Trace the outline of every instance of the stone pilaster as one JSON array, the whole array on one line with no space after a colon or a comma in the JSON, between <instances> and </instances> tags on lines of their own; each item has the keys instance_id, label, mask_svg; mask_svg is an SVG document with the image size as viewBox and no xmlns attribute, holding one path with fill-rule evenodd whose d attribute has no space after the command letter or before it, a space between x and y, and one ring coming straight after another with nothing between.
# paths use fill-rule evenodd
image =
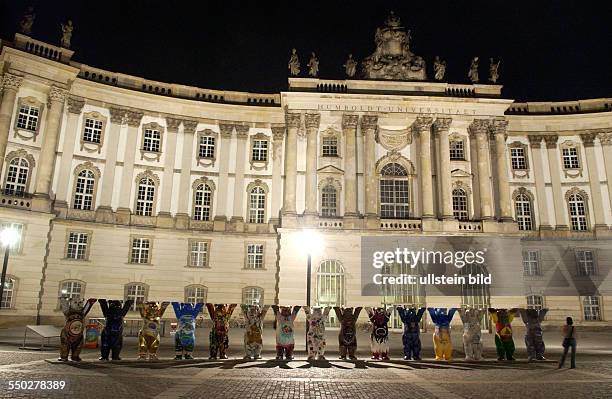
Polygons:
<instances>
[{"instance_id":1,"label":"stone pilaster","mask_svg":"<svg viewBox=\"0 0 612 399\"><path fill-rule=\"evenodd\" d=\"M543 171L544 167L541 145L543 139L543 135L528 135L527 137L530 143L532 164L533 164L533 170L536 187L536 195L538 204L539 226L540 230L551 230L552 228L550 222L549 207L546 194L545 183Z\"/></svg>"},{"instance_id":2,"label":"stone pilaster","mask_svg":"<svg viewBox=\"0 0 612 399\"><path fill-rule=\"evenodd\" d=\"M50 195L54 165L56 157L57 143L60 131L63 108L67 92L66 90L56 86L51 86L50 91L48 96L49 108L46 121L46 127L40 153L36 182L36 186L32 206L34 210L49 212L51 208Z\"/></svg>"},{"instance_id":3,"label":"stone pilaster","mask_svg":"<svg viewBox=\"0 0 612 399\"><path fill-rule=\"evenodd\" d=\"M228 192L229 170L230 148L232 134L234 130L234 124L221 123L219 124L220 138L220 142L216 151L219 151L218 155L219 163L219 176L216 200L216 214L214 218L214 229L220 231L224 231L226 226L228 211L227 206Z\"/></svg>"},{"instance_id":4,"label":"stone pilaster","mask_svg":"<svg viewBox=\"0 0 612 399\"><path fill-rule=\"evenodd\" d=\"M296 210L296 197L297 175L297 135L301 120L301 114L297 113L286 113L285 118L287 129L287 134L285 150L285 174L284 197L282 213L282 225L287 228L295 224Z\"/></svg>"},{"instance_id":5,"label":"stone pilaster","mask_svg":"<svg viewBox=\"0 0 612 399\"><path fill-rule=\"evenodd\" d=\"M612 130L604 130L606 131L601 131L598 135L599 140L602 148L606 178L609 195L610 209L612 209Z\"/></svg>"},{"instance_id":6,"label":"stone pilaster","mask_svg":"<svg viewBox=\"0 0 612 399\"><path fill-rule=\"evenodd\" d=\"M318 214L317 209L317 143L320 120L320 114L305 113L305 123L307 140L306 159L305 201L305 216L310 217Z\"/></svg>"},{"instance_id":7,"label":"stone pilaster","mask_svg":"<svg viewBox=\"0 0 612 399\"><path fill-rule=\"evenodd\" d=\"M119 198L119 206L116 213L116 222L122 224L130 224L131 207L130 203L134 177L134 164L137 148L138 138L140 134L139 129L144 113L138 110L131 109L126 111L126 119L128 127L126 142L124 150L124 155L123 168L121 180L121 194Z\"/></svg>"},{"instance_id":8,"label":"stone pilaster","mask_svg":"<svg viewBox=\"0 0 612 399\"><path fill-rule=\"evenodd\" d=\"M470 126L470 131L472 135L476 139L477 151L477 168L480 196L480 211L481 219L486 220L490 220L493 218L492 195L490 175L490 154L488 136L489 120L475 119Z\"/></svg>"},{"instance_id":9,"label":"stone pilaster","mask_svg":"<svg viewBox=\"0 0 612 399\"><path fill-rule=\"evenodd\" d=\"M357 126L359 119L359 115L344 114L342 118L342 127L345 141L344 168L344 218L355 218L358 216L357 205L357 155L356 136Z\"/></svg>"},{"instance_id":10,"label":"stone pilaster","mask_svg":"<svg viewBox=\"0 0 612 399\"><path fill-rule=\"evenodd\" d=\"M500 214L500 219L505 222L509 222L513 221L510 197L510 189L508 175L508 167L506 152L506 142L507 132L506 132L508 121L504 119L494 119L490 126L492 135L494 136L497 167L497 176L499 199Z\"/></svg>"},{"instance_id":11,"label":"stone pilaster","mask_svg":"<svg viewBox=\"0 0 612 399\"><path fill-rule=\"evenodd\" d=\"M379 228L378 219L378 195L375 166L376 159L376 145L375 138L378 125L378 115L364 115L361 120L361 127L364 138L364 158L363 165L364 169L365 201L365 207L366 227L369 229L375 229Z\"/></svg>"},{"instance_id":12,"label":"stone pilaster","mask_svg":"<svg viewBox=\"0 0 612 399\"><path fill-rule=\"evenodd\" d=\"M115 219L112 210L112 201L115 184L116 165L117 159L119 139L122 125L125 121L126 115L126 108L110 107L110 126L107 133L106 141L106 152L104 172L101 179L100 197L99 205L96 211L96 222L114 223Z\"/></svg>"},{"instance_id":13,"label":"stone pilaster","mask_svg":"<svg viewBox=\"0 0 612 399\"><path fill-rule=\"evenodd\" d=\"M437 118L433 124L434 132L439 136L440 170L438 178L440 182L441 192L439 208L442 214L442 219L449 220L453 220L452 201L452 187L451 178L450 159L449 136L449 128L453 118Z\"/></svg>"},{"instance_id":14,"label":"stone pilaster","mask_svg":"<svg viewBox=\"0 0 612 399\"><path fill-rule=\"evenodd\" d=\"M271 129L273 134L272 153L273 164L272 173L272 186L271 209L271 214L270 223L278 226L280 219L280 214L282 190L282 168L283 146L286 129L284 126L273 126Z\"/></svg>"},{"instance_id":15,"label":"stone pilaster","mask_svg":"<svg viewBox=\"0 0 612 399\"><path fill-rule=\"evenodd\" d=\"M235 127L237 141L236 148L236 155L234 186L233 211L231 221L235 226L236 231L242 231L244 228L245 217L244 216L245 202L244 200L246 191L244 174L245 176L247 150L248 146L248 139L250 127L247 125L240 125L236 124Z\"/></svg>"},{"instance_id":16,"label":"stone pilaster","mask_svg":"<svg viewBox=\"0 0 612 399\"><path fill-rule=\"evenodd\" d=\"M434 218L433 188L432 169L431 134L431 129L433 121L432 117L419 116L412 125L413 131L420 137L420 171L419 176L422 202L422 219L430 219Z\"/></svg>"},{"instance_id":17,"label":"stone pilaster","mask_svg":"<svg viewBox=\"0 0 612 399\"><path fill-rule=\"evenodd\" d=\"M179 184L179 198L175 226L180 229L187 229L189 226L189 201L192 195L191 182L191 172L194 156L194 151L193 149L195 132L198 124L197 120L183 120L183 146L181 158L181 168Z\"/></svg>"},{"instance_id":18,"label":"stone pilaster","mask_svg":"<svg viewBox=\"0 0 612 399\"><path fill-rule=\"evenodd\" d=\"M0 160L4 161L8 140L11 120L14 110L15 102L17 93L23 81L24 78L5 72L2 79L3 96L0 105ZM0 172L1 172L4 162L0 162Z\"/></svg>"},{"instance_id":19,"label":"stone pilaster","mask_svg":"<svg viewBox=\"0 0 612 399\"><path fill-rule=\"evenodd\" d=\"M595 152L594 143L597 136L597 133L592 132L580 134L586 154L586 164L587 164L589 180L595 225L595 230L607 230L604 213L602 196L601 191L601 183L600 183L598 166Z\"/></svg>"},{"instance_id":20,"label":"stone pilaster","mask_svg":"<svg viewBox=\"0 0 612 399\"><path fill-rule=\"evenodd\" d=\"M177 136L179 127L182 121L179 119L171 117L166 117L166 134L164 156L164 167L161 194L160 210L158 214L157 223L158 227L165 227L170 228L174 226L174 221L171 215L171 206L173 186L173 181L175 162Z\"/></svg>"},{"instance_id":21,"label":"stone pilaster","mask_svg":"<svg viewBox=\"0 0 612 399\"><path fill-rule=\"evenodd\" d=\"M551 182L553 194L553 201L555 213L555 230L569 230L568 226L566 223L566 214L563 194L561 186L560 175L560 159L557 145L558 139L558 135L543 135L546 144L548 164L551 178Z\"/></svg>"}]
</instances>

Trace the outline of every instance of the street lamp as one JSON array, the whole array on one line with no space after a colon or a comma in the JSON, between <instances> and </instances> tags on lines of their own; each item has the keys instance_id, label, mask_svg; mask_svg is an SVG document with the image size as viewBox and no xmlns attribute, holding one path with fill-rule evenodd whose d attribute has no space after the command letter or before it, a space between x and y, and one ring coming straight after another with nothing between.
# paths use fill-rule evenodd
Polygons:
<instances>
[{"instance_id":1,"label":"street lamp","mask_svg":"<svg viewBox=\"0 0 612 399\"><path fill-rule=\"evenodd\" d=\"M15 228L9 227L0 231L0 240L1 244L5 247L5 251L2 272L0 280L0 302L3 296L5 284L7 269L9 254L11 247L15 245L19 241L20 237L20 234Z\"/></svg>"},{"instance_id":2,"label":"street lamp","mask_svg":"<svg viewBox=\"0 0 612 399\"><path fill-rule=\"evenodd\" d=\"M306 299L306 306L310 307L311 301L311 279L312 257L313 254L317 254L321 249L323 245L321 236L317 231L310 229L306 229L302 231L298 244L303 252L307 254L307 264ZM306 351L308 351L308 337L309 325L306 319Z\"/></svg>"}]
</instances>

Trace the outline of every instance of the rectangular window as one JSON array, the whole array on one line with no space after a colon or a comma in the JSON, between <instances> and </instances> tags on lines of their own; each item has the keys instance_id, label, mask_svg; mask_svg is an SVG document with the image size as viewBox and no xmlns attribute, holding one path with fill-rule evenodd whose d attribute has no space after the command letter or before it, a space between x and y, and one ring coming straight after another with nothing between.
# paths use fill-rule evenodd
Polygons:
<instances>
[{"instance_id":1,"label":"rectangular window","mask_svg":"<svg viewBox=\"0 0 612 399\"><path fill-rule=\"evenodd\" d=\"M23 104L20 107L17 122L17 128L31 131L35 132L37 129L38 122L40 110L38 107Z\"/></svg>"},{"instance_id":2,"label":"rectangular window","mask_svg":"<svg viewBox=\"0 0 612 399\"><path fill-rule=\"evenodd\" d=\"M526 170L527 166L524 148L520 147L513 147L515 148L510 148L511 162L512 169L517 170Z\"/></svg>"},{"instance_id":3,"label":"rectangular window","mask_svg":"<svg viewBox=\"0 0 612 399\"><path fill-rule=\"evenodd\" d=\"M336 137L324 137L322 140L322 155L325 156L338 156L338 141Z\"/></svg>"},{"instance_id":4,"label":"rectangular window","mask_svg":"<svg viewBox=\"0 0 612 399\"><path fill-rule=\"evenodd\" d=\"M597 296L585 296L583 299L584 320L589 321L596 321L601 320L600 298Z\"/></svg>"},{"instance_id":5,"label":"rectangular window","mask_svg":"<svg viewBox=\"0 0 612 399\"><path fill-rule=\"evenodd\" d=\"M247 244L247 263L246 267L250 269L263 269L263 262L264 244Z\"/></svg>"},{"instance_id":6,"label":"rectangular window","mask_svg":"<svg viewBox=\"0 0 612 399\"><path fill-rule=\"evenodd\" d=\"M209 241L191 241L190 248L190 267L208 267L209 251Z\"/></svg>"},{"instance_id":7,"label":"rectangular window","mask_svg":"<svg viewBox=\"0 0 612 399\"><path fill-rule=\"evenodd\" d=\"M65 298L70 299L74 298L81 299L83 292L83 287L80 281L66 281L61 284L60 291L60 298Z\"/></svg>"},{"instance_id":8,"label":"rectangular window","mask_svg":"<svg viewBox=\"0 0 612 399\"><path fill-rule=\"evenodd\" d=\"M210 159L214 158L215 142L215 137L209 136L201 136L199 146L199 158L205 158Z\"/></svg>"},{"instance_id":9,"label":"rectangular window","mask_svg":"<svg viewBox=\"0 0 612 399\"><path fill-rule=\"evenodd\" d=\"M202 286L190 286L185 289L185 295L186 303L195 304L202 303L206 303L207 291L206 287Z\"/></svg>"},{"instance_id":10,"label":"rectangular window","mask_svg":"<svg viewBox=\"0 0 612 399\"><path fill-rule=\"evenodd\" d=\"M91 143L99 144L101 143L102 131L103 122L98 120L87 118L85 121L85 126L83 134L83 141Z\"/></svg>"},{"instance_id":11,"label":"rectangular window","mask_svg":"<svg viewBox=\"0 0 612 399\"><path fill-rule=\"evenodd\" d=\"M2 298L0 298L0 309L8 309L12 308L13 304L14 291L15 287L15 281L11 277L7 276L4 285L4 289L2 294Z\"/></svg>"},{"instance_id":12,"label":"rectangular window","mask_svg":"<svg viewBox=\"0 0 612 399\"><path fill-rule=\"evenodd\" d=\"M66 258L71 259L79 260L83 260L87 259L87 249L89 238L88 233L80 232L70 232L68 238Z\"/></svg>"},{"instance_id":13,"label":"rectangular window","mask_svg":"<svg viewBox=\"0 0 612 399\"><path fill-rule=\"evenodd\" d=\"M527 309L543 310L543 297L539 295L528 295L527 298Z\"/></svg>"},{"instance_id":14,"label":"rectangular window","mask_svg":"<svg viewBox=\"0 0 612 399\"><path fill-rule=\"evenodd\" d=\"M535 250L527 250L523 252L523 259L524 275L529 276L536 276L541 275L541 271L539 261L539 251Z\"/></svg>"},{"instance_id":15,"label":"rectangular window","mask_svg":"<svg viewBox=\"0 0 612 399\"><path fill-rule=\"evenodd\" d=\"M562 148L563 161L563 165L565 169L580 169L578 153L578 149L573 147L568 148Z\"/></svg>"},{"instance_id":16,"label":"rectangular window","mask_svg":"<svg viewBox=\"0 0 612 399\"><path fill-rule=\"evenodd\" d=\"M254 140L252 150L252 161L266 162L267 160L268 144L268 140Z\"/></svg>"},{"instance_id":17,"label":"rectangular window","mask_svg":"<svg viewBox=\"0 0 612 399\"><path fill-rule=\"evenodd\" d=\"M450 159L453 160L465 160L464 145L464 141L462 140L451 140L449 143L449 147Z\"/></svg>"},{"instance_id":18,"label":"rectangular window","mask_svg":"<svg viewBox=\"0 0 612 399\"><path fill-rule=\"evenodd\" d=\"M145 264L149 263L150 245L150 239L146 238L133 238L132 241L130 257L130 263L139 264Z\"/></svg>"},{"instance_id":19,"label":"rectangular window","mask_svg":"<svg viewBox=\"0 0 612 399\"><path fill-rule=\"evenodd\" d=\"M159 153L161 146L161 135L160 131L152 129L145 129L144 135L143 146L143 151L154 152Z\"/></svg>"},{"instance_id":20,"label":"rectangular window","mask_svg":"<svg viewBox=\"0 0 612 399\"><path fill-rule=\"evenodd\" d=\"M594 253L592 250L576 250L575 253L576 258L577 272L578 276L592 276L596 275L596 266L595 262Z\"/></svg>"},{"instance_id":21,"label":"rectangular window","mask_svg":"<svg viewBox=\"0 0 612 399\"><path fill-rule=\"evenodd\" d=\"M259 288L255 287L248 287L243 290L243 303L247 305L263 305L263 290Z\"/></svg>"},{"instance_id":22,"label":"rectangular window","mask_svg":"<svg viewBox=\"0 0 612 399\"><path fill-rule=\"evenodd\" d=\"M16 230L18 234L19 238L10 248L10 254L16 254L20 252L22 247L22 243L24 238L23 233L24 235L24 224L20 223L12 222L0 222L0 231L8 228L12 228Z\"/></svg>"},{"instance_id":23,"label":"rectangular window","mask_svg":"<svg viewBox=\"0 0 612 399\"><path fill-rule=\"evenodd\" d=\"M136 311L138 305L144 303L146 299L146 288L144 285L136 284L131 284L126 287L126 291L125 300L133 300L133 304L130 308L130 311Z\"/></svg>"}]
</instances>

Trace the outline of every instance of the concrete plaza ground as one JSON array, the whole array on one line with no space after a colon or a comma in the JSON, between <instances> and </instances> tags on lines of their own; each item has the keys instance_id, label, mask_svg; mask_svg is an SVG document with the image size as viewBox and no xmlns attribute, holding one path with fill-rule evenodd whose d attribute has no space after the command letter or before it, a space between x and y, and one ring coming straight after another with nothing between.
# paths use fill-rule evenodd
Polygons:
<instances>
[{"instance_id":1,"label":"concrete plaza ground","mask_svg":"<svg viewBox=\"0 0 612 399\"><path fill-rule=\"evenodd\" d=\"M84 349L81 363L57 363L57 351L19 350L24 329L0 330L0 398L62 397L77 398L366 398L388 399L393 398L600 398L612 398L612 334L603 332L581 332L578 337L577 369L557 370L557 361L562 351L560 333L552 331L545 332L548 361L528 364L520 330L515 331L518 361L514 362L496 362L492 334L483 335L487 361L475 363L464 362L459 331L454 332L455 358L454 362L437 362L432 359L433 352L430 332L423 335L423 362L401 361L401 333L393 333L391 339L391 361L369 361L367 333L360 332L358 354L361 360L350 362L337 360L336 330L328 331L328 362L306 362L301 331L296 331L297 351L295 361L274 361L273 330L267 329L265 334L264 359L260 361L242 361L242 329L231 329L229 360L208 361L207 329L198 329L198 346L194 361L173 361L172 337L163 337L159 362L136 362L136 338L125 338L122 362L98 362L99 350ZM9 381L65 381L65 388L61 390L9 390ZM36 346L35 339L29 343Z\"/></svg>"}]
</instances>

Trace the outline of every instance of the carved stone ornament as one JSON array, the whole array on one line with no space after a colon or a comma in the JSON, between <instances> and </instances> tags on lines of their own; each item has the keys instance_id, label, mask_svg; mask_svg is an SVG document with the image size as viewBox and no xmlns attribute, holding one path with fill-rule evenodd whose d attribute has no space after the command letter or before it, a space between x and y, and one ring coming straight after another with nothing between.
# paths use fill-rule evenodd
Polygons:
<instances>
[{"instance_id":1,"label":"carved stone ornament","mask_svg":"<svg viewBox=\"0 0 612 399\"><path fill-rule=\"evenodd\" d=\"M570 140L566 140L559 145L559 150L561 154L562 169L566 178L577 178L583 176L583 163L580 145ZM564 149L575 149L578 160L578 168L566 168L563 159L563 155Z\"/></svg>"},{"instance_id":2,"label":"carved stone ornament","mask_svg":"<svg viewBox=\"0 0 612 399\"><path fill-rule=\"evenodd\" d=\"M81 113L85 103L84 99L80 97L69 96L67 102L68 108L68 112L70 113L77 114L77 115Z\"/></svg>"},{"instance_id":3,"label":"carved stone ornament","mask_svg":"<svg viewBox=\"0 0 612 399\"><path fill-rule=\"evenodd\" d=\"M438 133L438 132L450 130L449 129L452 122L452 118L436 118L436 119L433 124L434 132Z\"/></svg>"},{"instance_id":4,"label":"carved stone ornament","mask_svg":"<svg viewBox=\"0 0 612 399\"><path fill-rule=\"evenodd\" d=\"M232 131L233 133L234 125L232 124L224 124L220 123L219 125L219 129L222 136L225 137L231 137Z\"/></svg>"},{"instance_id":5,"label":"carved stone ornament","mask_svg":"<svg viewBox=\"0 0 612 399\"><path fill-rule=\"evenodd\" d=\"M607 132L602 132L598 134L598 137L602 146L605 145L612 145L612 131L605 131Z\"/></svg>"},{"instance_id":6,"label":"carved stone ornament","mask_svg":"<svg viewBox=\"0 0 612 399\"><path fill-rule=\"evenodd\" d=\"M533 149L537 149L541 148L541 143L544 138L542 135L527 135L530 145Z\"/></svg>"},{"instance_id":7,"label":"carved stone ornament","mask_svg":"<svg viewBox=\"0 0 612 399\"><path fill-rule=\"evenodd\" d=\"M199 165L206 166L214 166L217 158L218 138L219 134L211 129L205 129L205 130L197 132L197 142L198 147L196 151L196 159ZM200 156L200 146L203 138L208 138L212 137L214 141L214 145L212 157L204 157Z\"/></svg>"},{"instance_id":8,"label":"carved stone ornament","mask_svg":"<svg viewBox=\"0 0 612 399\"><path fill-rule=\"evenodd\" d=\"M502 134L507 135L507 129L508 121L505 119L495 119L491 121L490 126L489 124L492 134Z\"/></svg>"},{"instance_id":9,"label":"carved stone ornament","mask_svg":"<svg viewBox=\"0 0 612 399\"><path fill-rule=\"evenodd\" d=\"M535 198L531 192L529 190L524 187L520 187L513 191L512 195L512 199L515 200L517 196L521 195L525 195L533 202Z\"/></svg>"},{"instance_id":10,"label":"carved stone ornament","mask_svg":"<svg viewBox=\"0 0 612 399\"><path fill-rule=\"evenodd\" d=\"M154 161L159 162L160 160L163 146L164 132L164 127L155 122L151 122L143 125L141 135L142 138L140 148L141 160ZM159 132L159 151L145 150L145 136L147 130L155 131Z\"/></svg>"},{"instance_id":11,"label":"carved stone ornament","mask_svg":"<svg viewBox=\"0 0 612 399\"><path fill-rule=\"evenodd\" d=\"M299 128L301 123L301 114L297 113L292 113L287 112L285 115L286 124L287 128Z\"/></svg>"},{"instance_id":12,"label":"carved stone ornament","mask_svg":"<svg viewBox=\"0 0 612 399\"><path fill-rule=\"evenodd\" d=\"M265 170L268 165L270 157L270 138L265 134L260 132L250 137L249 148L249 154L252 154L249 157L250 168L256 170ZM267 141L267 154L265 160L254 160L252 155L253 153L253 148L255 141Z\"/></svg>"},{"instance_id":13,"label":"carved stone ornament","mask_svg":"<svg viewBox=\"0 0 612 399\"><path fill-rule=\"evenodd\" d=\"M166 117L166 122L167 130L171 132L177 132L180 125L182 121L183 120L171 117Z\"/></svg>"},{"instance_id":14,"label":"carved stone ornament","mask_svg":"<svg viewBox=\"0 0 612 399\"><path fill-rule=\"evenodd\" d=\"M148 169L146 169L146 170L138 174L135 179L136 186L144 179L149 178L153 180L156 187L159 187L160 183L160 179L152 170Z\"/></svg>"},{"instance_id":15,"label":"carved stone ornament","mask_svg":"<svg viewBox=\"0 0 612 399\"><path fill-rule=\"evenodd\" d=\"M385 129L379 127L377 133L377 140L386 150L391 151L400 151L408 145L412 143L412 139L411 130L409 127L404 129L398 130Z\"/></svg>"},{"instance_id":16,"label":"carved stone ornament","mask_svg":"<svg viewBox=\"0 0 612 399\"><path fill-rule=\"evenodd\" d=\"M379 176L383 167L390 163L396 163L402 166L407 172L408 176L412 176L416 175L416 170L412 162L405 157L400 153L396 151L390 151L384 156L377 160L375 167L376 172Z\"/></svg>"},{"instance_id":17,"label":"carved stone ornament","mask_svg":"<svg viewBox=\"0 0 612 399\"><path fill-rule=\"evenodd\" d=\"M183 128L185 133L195 133L196 127L197 129L198 121L196 120L192 120L186 119L182 121L183 125Z\"/></svg>"},{"instance_id":18,"label":"carved stone ornament","mask_svg":"<svg viewBox=\"0 0 612 399\"><path fill-rule=\"evenodd\" d=\"M63 103L65 100L68 93L68 91L64 89L54 85L52 85L50 89L49 96L49 101L54 102L58 102Z\"/></svg>"},{"instance_id":19,"label":"carved stone ornament","mask_svg":"<svg viewBox=\"0 0 612 399\"><path fill-rule=\"evenodd\" d=\"M553 149L557 147L558 135L544 135L543 138L546 144L546 148L549 149Z\"/></svg>"},{"instance_id":20,"label":"carved stone ornament","mask_svg":"<svg viewBox=\"0 0 612 399\"><path fill-rule=\"evenodd\" d=\"M345 128L354 129L356 128L359 120L359 116L357 115L347 114L343 114L342 119L342 125L343 129Z\"/></svg>"},{"instance_id":21,"label":"carved stone ornament","mask_svg":"<svg viewBox=\"0 0 612 399\"><path fill-rule=\"evenodd\" d=\"M305 116L305 127L308 129L318 129L320 122L320 114L316 114L306 113Z\"/></svg>"},{"instance_id":22,"label":"carved stone ornament","mask_svg":"<svg viewBox=\"0 0 612 399\"><path fill-rule=\"evenodd\" d=\"M236 132L238 138L245 139L248 135L250 128L248 125L241 125L235 124L237 125L234 125Z\"/></svg>"},{"instance_id":23,"label":"carved stone ornament","mask_svg":"<svg viewBox=\"0 0 612 399\"><path fill-rule=\"evenodd\" d=\"M374 115L364 115L361 120L361 128L364 130L373 130L377 129L378 125L378 116Z\"/></svg>"},{"instance_id":24,"label":"carved stone ornament","mask_svg":"<svg viewBox=\"0 0 612 399\"><path fill-rule=\"evenodd\" d=\"M528 147L526 144L519 141L515 141L508 144L508 150L511 154L513 148L522 148L524 156L526 168L524 169L515 169L511 166L511 170L513 178L529 178L529 156Z\"/></svg>"},{"instance_id":25,"label":"carved stone ornament","mask_svg":"<svg viewBox=\"0 0 612 399\"><path fill-rule=\"evenodd\" d=\"M483 119L476 119L469 125L469 130L472 135L483 135L487 134L489 127L489 120Z\"/></svg>"},{"instance_id":26,"label":"carved stone ornament","mask_svg":"<svg viewBox=\"0 0 612 399\"><path fill-rule=\"evenodd\" d=\"M404 28L400 26L400 19L392 12L385 21L385 26L376 30L375 36L376 50L369 56L364 59L362 63L363 77L369 79L404 80L417 80L421 81L427 79L426 73L425 62L422 57L414 55L410 50L410 42L411 38L410 29L407 33Z\"/></svg>"},{"instance_id":27,"label":"carved stone ornament","mask_svg":"<svg viewBox=\"0 0 612 399\"><path fill-rule=\"evenodd\" d=\"M470 185L466 182L462 180L457 180L452 183L452 190L459 189L463 190L468 195L472 194L472 191Z\"/></svg>"},{"instance_id":28,"label":"carved stone ornament","mask_svg":"<svg viewBox=\"0 0 612 399\"><path fill-rule=\"evenodd\" d=\"M271 129L273 136L274 143L275 142L282 142L284 138L286 129L284 126L272 126Z\"/></svg>"},{"instance_id":29,"label":"carved stone ornament","mask_svg":"<svg viewBox=\"0 0 612 399\"><path fill-rule=\"evenodd\" d=\"M23 140L31 140L35 143L41 128L44 106L44 105L41 101L34 97L31 96L27 97L22 97L18 98L16 110L16 116L14 119L14 137L18 137ZM26 127L19 125L19 118L17 117L22 106L27 106L39 109L38 110L38 118L32 129L32 126Z\"/></svg>"},{"instance_id":30,"label":"carved stone ornament","mask_svg":"<svg viewBox=\"0 0 612 399\"><path fill-rule=\"evenodd\" d=\"M122 125L126 117L126 110L123 108L115 107L111 107L109 108L110 114L110 119L111 123Z\"/></svg>"},{"instance_id":31,"label":"carved stone ornament","mask_svg":"<svg viewBox=\"0 0 612 399\"><path fill-rule=\"evenodd\" d=\"M432 117L424 116L418 116L412 125L413 132L420 133L425 130L429 130L431 127L433 123L433 119Z\"/></svg>"},{"instance_id":32,"label":"carved stone ornament","mask_svg":"<svg viewBox=\"0 0 612 399\"><path fill-rule=\"evenodd\" d=\"M582 140L583 145L586 147L593 147L594 145L594 141L597 136L597 133L582 133L584 134L580 134L580 136Z\"/></svg>"},{"instance_id":33,"label":"carved stone ornament","mask_svg":"<svg viewBox=\"0 0 612 399\"><path fill-rule=\"evenodd\" d=\"M100 153L104 143L106 124L107 118L98 112L92 111L93 112L88 112L83 115L83 124L81 133L80 138L80 150L83 151L84 150L91 153L95 152ZM88 141L84 141L86 125L85 122L89 119L101 123L101 127L100 138L99 142Z\"/></svg>"},{"instance_id":34,"label":"carved stone ornament","mask_svg":"<svg viewBox=\"0 0 612 399\"><path fill-rule=\"evenodd\" d=\"M8 73L4 73L2 81L2 87L6 90L11 90L18 91L23 81L23 77L18 76Z\"/></svg>"},{"instance_id":35,"label":"carved stone ornament","mask_svg":"<svg viewBox=\"0 0 612 399\"><path fill-rule=\"evenodd\" d=\"M140 126L140 124L144 115L144 113L140 111L134 110L127 110L126 112L127 122L128 126L132 127L136 127Z\"/></svg>"}]
</instances>

